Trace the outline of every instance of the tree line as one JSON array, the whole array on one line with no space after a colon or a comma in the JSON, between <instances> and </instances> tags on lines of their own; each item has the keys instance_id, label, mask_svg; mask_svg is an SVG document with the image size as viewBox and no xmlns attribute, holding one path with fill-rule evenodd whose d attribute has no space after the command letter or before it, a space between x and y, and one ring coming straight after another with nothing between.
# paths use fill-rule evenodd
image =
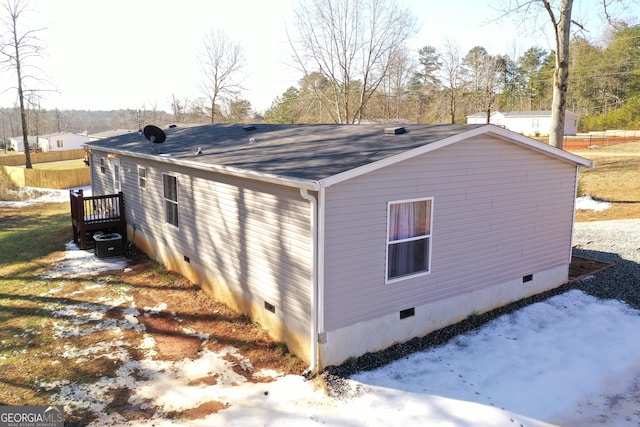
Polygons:
<instances>
[{"instance_id":1,"label":"tree line","mask_svg":"<svg viewBox=\"0 0 640 427\"><path fill-rule=\"evenodd\" d=\"M465 123L467 115L481 112L487 115L494 111L549 110L551 104L555 53L536 46L530 48L516 58L506 55L491 55L484 47L476 46L463 55L453 43L441 49L427 45L414 53L405 50L395 55L389 67L390 71L373 93L361 116L363 121L406 121L420 123ZM567 108L580 116L580 132L612 129L640 129L640 26L622 23L611 27L601 40L593 41L577 36L571 42L571 56ZM208 98L189 99L172 96L170 112L143 105L139 108L110 111L42 110L33 105L27 108L26 120L35 135L66 131L94 133L114 129L134 129L144 123L208 123L212 121ZM215 121L228 123L249 122L286 123L320 123L335 122L335 115L323 100L337 89L319 72L311 72L274 100L271 107L261 116L252 110L250 101L235 97L214 101ZM20 114L18 107L0 109L4 137L21 134ZM360 81L351 81L349 90L354 104L360 96Z\"/></svg>"},{"instance_id":2,"label":"tree line","mask_svg":"<svg viewBox=\"0 0 640 427\"><path fill-rule=\"evenodd\" d=\"M302 78L274 100L271 107L262 116L253 111L250 101L243 98L242 74L246 59L242 47L220 30L212 30L204 37L200 62L202 73L201 95L192 100L171 94L170 112L159 111L155 106L91 114L79 111L42 110L38 104L44 92L34 87L43 82L30 72L30 60L42 54L39 36L44 29L20 26L28 9L28 0L0 0L2 24L8 31L0 34L0 63L15 73L19 105L1 111L4 136L22 133L25 146L29 135L68 131L86 131L90 133L119 128L138 128L147 123L204 123L227 122L308 123L359 123L371 121L403 121L421 123L465 123L467 115L482 112L488 119L493 111L553 110L554 119L550 134L555 145L561 148L564 111L568 109L581 116L580 131L639 127L640 59L640 26L612 19L609 13L613 5L638 0L612 0L601 4L609 25L609 31L596 41L581 36L585 31L570 31L572 24L582 30L582 26L571 17L573 0L564 0L558 4L545 0L514 0L508 3L505 14L533 11L547 16L554 30L556 50L550 51L534 46L521 55L493 55L479 44L464 54L452 41L440 48L428 44L416 52L408 50L405 45L418 32L415 17L394 0L298 0L293 7L295 31L289 35L293 61ZM29 168L28 150L24 150Z\"/></svg>"},{"instance_id":3,"label":"tree line","mask_svg":"<svg viewBox=\"0 0 640 427\"><path fill-rule=\"evenodd\" d=\"M488 117L495 111L551 110L555 53L534 45L516 58L506 55L492 55L483 46L475 46L463 55L455 44L449 44L442 49L428 45L416 51L415 60L410 51L398 51L390 63L390 71L373 94L363 114L363 119L373 121L407 121L421 123L465 123L468 115L481 112ZM600 40L591 41L584 37L574 37L570 43L570 69L566 108L580 116L580 131L592 131L616 128L640 129L640 26L619 23L610 27ZM324 97L328 97L334 89L326 77L319 73L309 73L275 100L265 115L265 121L275 123L318 123L333 121L332 112L320 101ZM359 96L359 81L353 81L350 95L355 101Z\"/></svg>"}]
</instances>

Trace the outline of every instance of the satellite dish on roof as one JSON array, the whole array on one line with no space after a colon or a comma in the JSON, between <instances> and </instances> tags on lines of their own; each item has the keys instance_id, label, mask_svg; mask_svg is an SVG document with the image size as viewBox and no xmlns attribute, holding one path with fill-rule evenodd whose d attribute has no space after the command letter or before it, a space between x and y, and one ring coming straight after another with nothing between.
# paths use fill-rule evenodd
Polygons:
<instances>
[{"instance_id":1,"label":"satellite dish on roof","mask_svg":"<svg viewBox=\"0 0 640 427\"><path fill-rule=\"evenodd\" d=\"M148 125L143 128L143 133L148 140L153 143L161 143L166 140L166 136L164 132L159 127L152 125Z\"/></svg>"}]
</instances>

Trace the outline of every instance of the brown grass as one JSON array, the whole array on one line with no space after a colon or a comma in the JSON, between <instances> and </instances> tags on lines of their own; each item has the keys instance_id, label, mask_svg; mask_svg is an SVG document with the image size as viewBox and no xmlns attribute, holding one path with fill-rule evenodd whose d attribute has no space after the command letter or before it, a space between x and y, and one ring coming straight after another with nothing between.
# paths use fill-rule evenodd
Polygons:
<instances>
[{"instance_id":1,"label":"brown grass","mask_svg":"<svg viewBox=\"0 0 640 427\"><path fill-rule=\"evenodd\" d=\"M204 349L215 351L228 346L236 347L243 356L249 359L254 370L269 369L286 374L301 374L307 366L300 359L283 351L283 346L269 337L265 331L246 317L211 299L182 276L170 272L140 253L132 261L126 272L115 272L94 277L62 277L58 279L42 279L37 274L52 268L51 263L63 255L65 245L71 238L68 204L40 204L25 208L0 208L0 353L0 405L52 405L56 389L38 386L64 381L76 384L90 384L101 378L115 376L123 361L106 357L88 357L84 360L62 355L67 349L90 349L99 344L113 342L113 328L62 338L55 337L55 324L65 318L58 317L61 309L74 309L83 303L98 304L109 293L124 292L133 299L136 308L153 307L166 302L167 308L138 318L156 343L154 360L172 361L199 357L198 353ZM147 418L150 414L127 403L128 389L111 391L109 409L131 419ZM131 344L127 348L133 359L141 359L145 356L139 348L144 334L124 328L117 338ZM86 425L91 421L91 413L83 409L66 407L65 412L65 426ZM84 330L105 321L124 321L122 306L109 309L103 319L90 321L81 325ZM186 415L216 411L224 407L222 403L212 402ZM250 381L263 382L269 379L254 376L238 364L236 369ZM186 333L187 329L206 332L210 335L207 341ZM204 383L217 381L215 377L201 379Z\"/></svg>"},{"instance_id":2,"label":"brown grass","mask_svg":"<svg viewBox=\"0 0 640 427\"><path fill-rule=\"evenodd\" d=\"M590 221L640 218L640 141L613 145L594 150L577 150L572 152L595 162L595 168L581 168L579 188L582 194L588 195L597 200L609 201L613 205L608 209L599 212L582 210L576 212L576 221Z\"/></svg>"}]
</instances>

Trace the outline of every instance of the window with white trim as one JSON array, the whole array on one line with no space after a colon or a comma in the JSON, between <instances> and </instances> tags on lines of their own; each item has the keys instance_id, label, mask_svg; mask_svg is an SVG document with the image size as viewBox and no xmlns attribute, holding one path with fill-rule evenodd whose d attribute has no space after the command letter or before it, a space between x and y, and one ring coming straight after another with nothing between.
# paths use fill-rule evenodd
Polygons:
<instances>
[{"instance_id":1,"label":"window with white trim","mask_svg":"<svg viewBox=\"0 0 640 427\"><path fill-rule=\"evenodd\" d=\"M111 160L113 171L113 180L114 190L116 193L121 191L121 182L120 159L116 158L112 158Z\"/></svg>"},{"instance_id":2,"label":"window with white trim","mask_svg":"<svg viewBox=\"0 0 640 427\"><path fill-rule=\"evenodd\" d=\"M105 174L105 160L104 158L100 158L100 169L101 173Z\"/></svg>"},{"instance_id":3,"label":"window with white trim","mask_svg":"<svg viewBox=\"0 0 640 427\"><path fill-rule=\"evenodd\" d=\"M430 269L432 213L433 198L406 200L388 203L388 216L386 282L391 282L429 273Z\"/></svg>"},{"instance_id":4,"label":"window with white trim","mask_svg":"<svg viewBox=\"0 0 640 427\"><path fill-rule=\"evenodd\" d=\"M138 167L138 169L139 187L143 189L146 188L146 168L142 167Z\"/></svg>"},{"instance_id":5,"label":"window with white trim","mask_svg":"<svg viewBox=\"0 0 640 427\"><path fill-rule=\"evenodd\" d=\"M171 175L163 174L163 194L165 209L165 222L178 228L178 211L177 188L177 178Z\"/></svg>"}]
</instances>

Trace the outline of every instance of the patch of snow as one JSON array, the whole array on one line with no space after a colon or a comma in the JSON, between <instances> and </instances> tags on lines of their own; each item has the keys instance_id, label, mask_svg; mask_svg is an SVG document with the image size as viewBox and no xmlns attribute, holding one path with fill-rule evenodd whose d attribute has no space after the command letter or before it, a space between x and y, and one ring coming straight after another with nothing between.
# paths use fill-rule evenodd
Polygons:
<instances>
[{"instance_id":1,"label":"patch of snow","mask_svg":"<svg viewBox=\"0 0 640 427\"><path fill-rule=\"evenodd\" d=\"M167 309L167 304L163 302L164 303L160 303L153 307L144 307L143 309L145 313L144 316L148 317L152 314L156 314L161 312Z\"/></svg>"},{"instance_id":2,"label":"patch of snow","mask_svg":"<svg viewBox=\"0 0 640 427\"><path fill-rule=\"evenodd\" d=\"M600 201L594 200L590 195L587 195L576 198L576 202L575 206L577 210L585 210L602 211L607 209L611 207L611 203L607 202Z\"/></svg>"},{"instance_id":3,"label":"patch of snow","mask_svg":"<svg viewBox=\"0 0 640 427\"><path fill-rule=\"evenodd\" d=\"M72 241L67 243L64 257L54 262L54 269L45 272L40 276L45 279L50 279L64 277L75 277L83 275L95 276L108 271L121 270L126 266L127 262L126 258L122 257L102 258L96 257L93 249L85 250L80 250L75 243Z\"/></svg>"},{"instance_id":4,"label":"patch of snow","mask_svg":"<svg viewBox=\"0 0 640 427\"><path fill-rule=\"evenodd\" d=\"M69 202L70 198L70 194L69 193L71 189L64 189L62 190L56 189L27 187L21 187L18 192L29 194L37 191L41 195L37 197L19 201L0 201L0 207L8 207L19 208L41 203L56 203ZM92 190L90 186L83 187L73 188L73 190L83 190L85 196L92 196Z\"/></svg>"}]
</instances>

